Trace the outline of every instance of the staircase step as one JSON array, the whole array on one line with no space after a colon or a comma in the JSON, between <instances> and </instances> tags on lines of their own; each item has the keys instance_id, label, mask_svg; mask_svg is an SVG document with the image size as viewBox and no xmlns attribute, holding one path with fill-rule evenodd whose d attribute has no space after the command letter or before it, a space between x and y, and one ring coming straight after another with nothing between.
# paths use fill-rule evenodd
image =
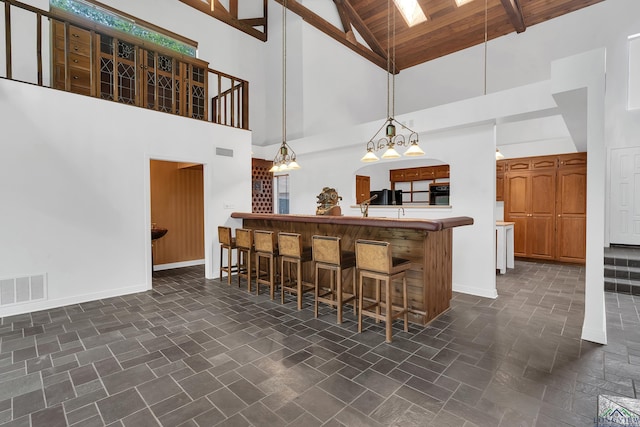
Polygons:
<instances>
[{"instance_id":1,"label":"staircase step","mask_svg":"<svg viewBox=\"0 0 640 427\"><path fill-rule=\"evenodd\" d=\"M605 277L617 278L624 279L640 281L640 267L614 266L616 265L604 265L604 273Z\"/></svg>"},{"instance_id":2,"label":"staircase step","mask_svg":"<svg viewBox=\"0 0 640 427\"><path fill-rule=\"evenodd\" d=\"M605 291L612 292L629 294L636 295L640 296L640 281L634 280L611 278L605 278L604 283Z\"/></svg>"}]
</instances>

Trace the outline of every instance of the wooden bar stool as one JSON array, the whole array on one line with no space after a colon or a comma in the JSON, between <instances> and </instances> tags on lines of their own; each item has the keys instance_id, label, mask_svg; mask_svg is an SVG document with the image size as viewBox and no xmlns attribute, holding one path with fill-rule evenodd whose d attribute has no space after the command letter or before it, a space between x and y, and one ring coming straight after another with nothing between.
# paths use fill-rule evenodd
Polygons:
<instances>
[{"instance_id":1,"label":"wooden bar stool","mask_svg":"<svg viewBox=\"0 0 640 427\"><path fill-rule=\"evenodd\" d=\"M356 264L358 271L358 294L359 298L358 317L358 332L362 332L362 316L365 315L376 319L376 323L383 319L386 323L386 342L392 342L392 323L395 318L404 316L404 331L408 333L408 304L406 272L411 266L411 261L404 259L392 257L391 245L387 242L364 240L357 240L355 244L356 254ZM375 280L375 299L369 306L364 306L364 278L370 278ZM402 306L393 305L393 290L392 281L402 279ZM385 300L381 301L382 281L385 285L384 290ZM381 307L385 307L385 313L381 315Z\"/></svg>"},{"instance_id":2,"label":"wooden bar stool","mask_svg":"<svg viewBox=\"0 0 640 427\"><path fill-rule=\"evenodd\" d=\"M220 261L219 276L222 281L222 273L227 272L227 279L229 286L231 283L231 275L233 272L237 272L238 266L232 264L232 251L237 248L235 238L232 238L232 232L230 227L218 226L218 232L220 247ZM223 250L227 250L227 266L223 265Z\"/></svg>"},{"instance_id":3,"label":"wooden bar stool","mask_svg":"<svg viewBox=\"0 0 640 427\"><path fill-rule=\"evenodd\" d=\"M251 280L255 273L255 268L252 264L252 258L254 255L253 230L245 229L236 229L236 242L238 258L237 262L238 266L238 271L237 275L238 279L238 287L241 283L241 278L245 278L247 281L247 291L251 293Z\"/></svg>"},{"instance_id":4,"label":"wooden bar stool","mask_svg":"<svg viewBox=\"0 0 640 427\"><path fill-rule=\"evenodd\" d=\"M312 245L313 259L315 263L315 298L314 311L315 317L318 317L318 307L320 302L328 304L337 308L337 324L342 323L343 315L343 306L349 302L353 303L354 315L356 314L357 303L356 298L357 292L356 271L355 266L356 264L355 253L341 250L341 241L340 237L314 235L312 238ZM352 269L353 277L352 284L354 293L344 293L342 275L343 271ZM329 278L329 282L328 287L319 283L320 270L328 270Z\"/></svg>"},{"instance_id":5,"label":"wooden bar stool","mask_svg":"<svg viewBox=\"0 0 640 427\"><path fill-rule=\"evenodd\" d=\"M256 265L256 293L258 296L260 289L260 284L270 286L270 299L274 299L276 284L276 261L278 257L278 250L276 242L276 234L272 231L254 230L253 234ZM263 271L261 264L261 260L265 261L265 268Z\"/></svg>"},{"instance_id":6,"label":"wooden bar stool","mask_svg":"<svg viewBox=\"0 0 640 427\"><path fill-rule=\"evenodd\" d=\"M313 290L315 287L313 283L303 282L302 273L302 263L312 261L312 251L310 247L303 248L301 234L280 232L278 235L278 246L280 258L281 288L281 301L284 305L285 299L285 291L297 295L297 304L298 310L302 310L302 301L303 293ZM295 278L293 275L292 268L295 264L296 270Z\"/></svg>"}]
</instances>

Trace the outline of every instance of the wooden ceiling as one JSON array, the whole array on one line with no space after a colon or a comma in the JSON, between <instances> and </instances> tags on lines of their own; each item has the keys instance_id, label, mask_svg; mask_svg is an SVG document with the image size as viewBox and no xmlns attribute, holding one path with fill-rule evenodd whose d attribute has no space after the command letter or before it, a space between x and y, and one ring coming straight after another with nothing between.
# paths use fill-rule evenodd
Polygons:
<instances>
[{"instance_id":1,"label":"wooden ceiling","mask_svg":"<svg viewBox=\"0 0 640 427\"><path fill-rule=\"evenodd\" d=\"M395 11L395 61L397 71L485 42L485 0L473 0L459 8L454 0L418 0L427 17L427 21L409 28L399 11ZM305 20L330 36L386 69L388 30L388 2L384 0L333 0L341 16L342 26L339 37L336 32L328 29L326 23L318 22L318 17L295 0L287 0L287 7ZM514 32L522 32L531 26L600 2L605 0L486 0L487 36L489 40ZM366 43L358 43L352 34L356 30ZM275 0L281 4L282 0Z\"/></svg>"},{"instance_id":2,"label":"wooden ceiling","mask_svg":"<svg viewBox=\"0 0 640 427\"><path fill-rule=\"evenodd\" d=\"M472 0L468 3L458 7L455 0L418 0L427 17L427 21L409 28L399 12L395 11L395 72L485 42L485 21L487 39L489 40L514 32L524 32L526 28L600 2L605 0ZM388 27L388 0L333 0L339 14L341 25L337 27L295 0L286 0L286 6L290 11L299 15L306 22L386 70L389 34ZM267 0L264 0L264 17L238 20L238 6L241 0L230 0L229 12L216 0L179 0L205 12L209 5L209 13L218 19L223 16L225 22L266 41L266 26ZM282 5L284 0L274 0ZM251 32L263 35L257 36Z\"/></svg>"}]
</instances>

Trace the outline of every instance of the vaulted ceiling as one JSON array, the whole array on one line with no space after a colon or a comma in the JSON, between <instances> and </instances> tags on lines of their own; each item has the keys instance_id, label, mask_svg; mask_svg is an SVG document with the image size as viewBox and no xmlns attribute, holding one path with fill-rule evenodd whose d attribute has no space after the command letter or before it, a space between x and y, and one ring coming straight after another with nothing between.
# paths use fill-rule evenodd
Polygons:
<instances>
[{"instance_id":1,"label":"vaulted ceiling","mask_svg":"<svg viewBox=\"0 0 640 427\"><path fill-rule=\"evenodd\" d=\"M395 18L395 69L398 71L485 42L485 36L490 40L514 32L522 32L534 25L600 2L605 0L472 0L458 7L455 0L417 0L428 18L425 22L409 27L399 13L392 14ZM387 69L387 54L389 45L388 0L333 0L340 18L340 25L336 26L296 0L285 0L287 8L298 15L306 22L382 68ZM241 5L238 0L229 0L229 6L225 7L217 0L179 0L263 40L267 39L267 0L264 0L264 16L240 18ZM284 0L274 0L282 5Z\"/></svg>"}]
</instances>

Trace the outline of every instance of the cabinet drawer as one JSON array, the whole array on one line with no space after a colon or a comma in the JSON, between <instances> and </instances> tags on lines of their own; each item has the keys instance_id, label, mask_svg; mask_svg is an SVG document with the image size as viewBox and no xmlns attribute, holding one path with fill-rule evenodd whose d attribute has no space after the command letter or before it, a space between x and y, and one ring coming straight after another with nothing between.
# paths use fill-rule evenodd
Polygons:
<instances>
[{"instance_id":1,"label":"cabinet drawer","mask_svg":"<svg viewBox=\"0 0 640 427\"><path fill-rule=\"evenodd\" d=\"M449 166L444 165L446 166L440 166L434 167L434 177L437 178L449 178Z\"/></svg>"},{"instance_id":2,"label":"cabinet drawer","mask_svg":"<svg viewBox=\"0 0 640 427\"><path fill-rule=\"evenodd\" d=\"M390 181L395 182L401 181L405 181L404 176L404 170L390 170Z\"/></svg>"},{"instance_id":3,"label":"cabinet drawer","mask_svg":"<svg viewBox=\"0 0 640 427\"><path fill-rule=\"evenodd\" d=\"M77 69L88 70L91 68L91 62L89 57L72 53L69 53L69 66Z\"/></svg>"},{"instance_id":4,"label":"cabinet drawer","mask_svg":"<svg viewBox=\"0 0 640 427\"><path fill-rule=\"evenodd\" d=\"M420 178L420 174L418 169L406 169L404 173L405 180L409 181L416 180Z\"/></svg>"},{"instance_id":5,"label":"cabinet drawer","mask_svg":"<svg viewBox=\"0 0 640 427\"><path fill-rule=\"evenodd\" d=\"M531 160L531 169L548 169L555 168L557 163L557 161L555 157L549 157L547 158L535 158Z\"/></svg>"},{"instance_id":6,"label":"cabinet drawer","mask_svg":"<svg viewBox=\"0 0 640 427\"><path fill-rule=\"evenodd\" d=\"M68 39L70 43L77 43L87 45L89 45L91 41L91 32L74 26L69 26L69 32Z\"/></svg>"},{"instance_id":7,"label":"cabinet drawer","mask_svg":"<svg viewBox=\"0 0 640 427\"><path fill-rule=\"evenodd\" d=\"M90 89L91 85L91 78L90 71L71 67L69 68L70 82L73 92L77 92L72 88L85 88Z\"/></svg>"},{"instance_id":8,"label":"cabinet drawer","mask_svg":"<svg viewBox=\"0 0 640 427\"><path fill-rule=\"evenodd\" d=\"M428 180L436 178L434 172L433 168L429 167L419 168L419 178L422 180Z\"/></svg>"},{"instance_id":9,"label":"cabinet drawer","mask_svg":"<svg viewBox=\"0 0 640 427\"><path fill-rule=\"evenodd\" d=\"M508 162L508 170L513 171L523 170L527 170L530 169L530 161L528 160L513 160Z\"/></svg>"},{"instance_id":10,"label":"cabinet drawer","mask_svg":"<svg viewBox=\"0 0 640 427\"><path fill-rule=\"evenodd\" d=\"M577 153L573 154L569 154L563 155L558 156L559 162L559 167L573 166L577 166L586 165L587 161L587 157L586 153Z\"/></svg>"},{"instance_id":11,"label":"cabinet drawer","mask_svg":"<svg viewBox=\"0 0 640 427\"><path fill-rule=\"evenodd\" d=\"M76 41L71 40L69 44L69 50L68 48L69 55L74 54L89 57L91 53L91 48L90 44L80 43L74 42Z\"/></svg>"}]
</instances>

